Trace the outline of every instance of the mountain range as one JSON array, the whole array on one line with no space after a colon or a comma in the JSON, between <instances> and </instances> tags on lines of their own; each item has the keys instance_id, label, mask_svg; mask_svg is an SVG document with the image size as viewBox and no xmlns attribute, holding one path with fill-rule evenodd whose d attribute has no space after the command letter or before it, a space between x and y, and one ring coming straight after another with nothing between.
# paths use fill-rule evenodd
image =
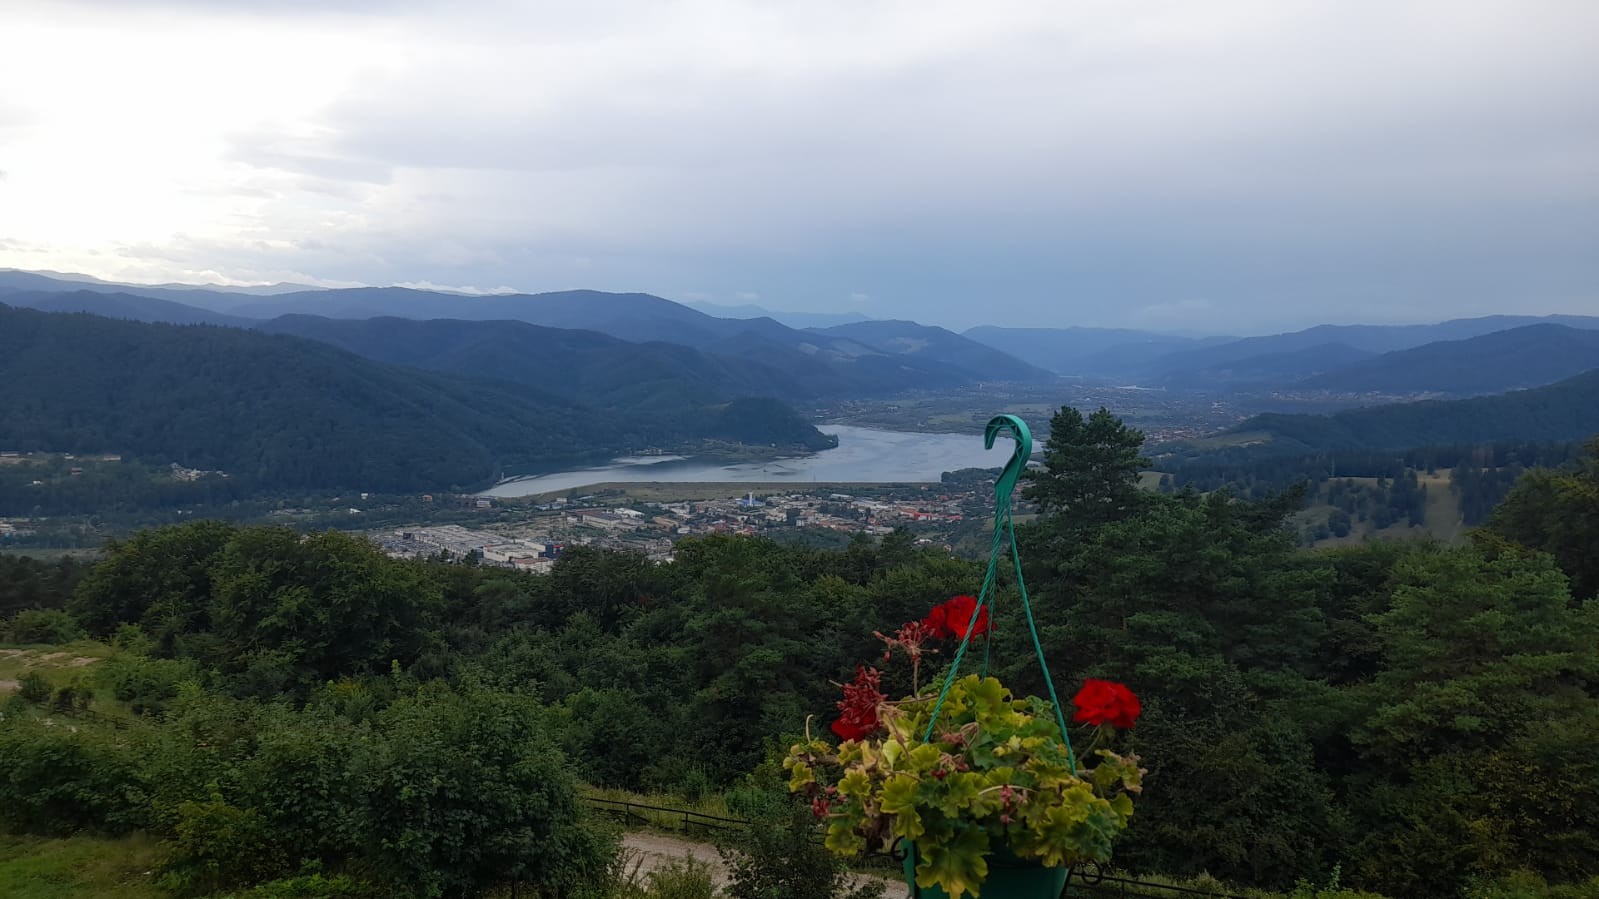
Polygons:
<instances>
[{"instance_id":1,"label":"mountain range","mask_svg":"<svg viewBox=\"0 0 1599 899\"><path fill-rule=\"evenodd\" d=\"M736 319L770 318L790 327L800 329L821 328L872 320L870 317L858 312L848 313L818 313L770 310L754 304L732 306L701 302L684 302L686 306L714 317Z\"/></svg>"},{"instance_id":2,"label":"mountain range","mask_svg":"<svg viewBox=\"0 0 1599 899\"><path fill-rule=\"evenodd\" d=\"M305 291L246 297L212 290L191 291L59 281L26 272L0 272L0 297L14 305L87 312L146 321L201 322L249 326L291 314L352 321L383 317L418 320L513 321L554 329L595 331L631 343L674 344L712 355L742 370L751 362L780 374L785 381L768 385L773 395L794 399L822 399L883 395L911 389L941 389L988 381L1016 380L1048 384L1055 375L945 329L906 323L896 328L854 332L864 322L807 331L789 327L769 318L720 319L659 297L641 293L621 294L586 290L476 297L392 287ZM55 297L44 287L52 283L71 299Z\"/></svg>"},{"instance_id":3,"label":"mountain range","mask_svg":"<svg viewBox=\"0 0 1599 899\"><path fill-rule=\"evenodd\" d=\"M58 314L47 318L80 324L40 326L18 309L6 310L8 331L26 326L49 350L14 341L0 374L8 378L5 439L21 448L74 447L145 453L197 467L236 467L278 484L308 484L306 448L335 446L341 458L361 454L335 426L307 432L316 423L347 422L380 457L421 447L438 465L423 465L414 483L476 483L508 464L528 469L677 441L724 440L816 448L828 441L788 405L1001 383L1051 385L1063 374L1131 380L1178 390L1325 393L1348 398L1463 397L1533 388L1464 406L1413 404L1353 410L1332 417L1261 415L1244 426L1280 446L1352 448L1459 441L1490 433L1520 439L1572 439L1592 430L1579 392L1599 363L1599 316L1496 316L1408 326L1323 326L1260 338L1200 337L1124 329L975 327L963 334L910 321L864 320L799 329L765 316L726 319L649 294L589 291L473 296L403 288L300 289L286 284L253 291L174 285L143 287L30 272L0 271L0 303ZM88 405L51 399L51 382L30 368L53 354L65 365L104 376L108 365L128 368L128 384L62 375L56 388ZM394 431L374 418L403 408L434 421L432 432L462 434L463 448L445 451L412 430ZM228 397L259 396L287 442L250 437ZM378 464L335 475L338 483L413 484ZM300 405L274 405L261 368L295 371L284 383ZM173 435L200 430L211 413L222 423L213 442L187 443ZM192 376L222 385L212 394L181 384L183 359L199 362ZM189 408L161 414L153 397L179 397ZM116 331L138 322L207 326ZM143 339L169 355L160 362L133 347ZM134 391L103 410L91 397ZM585 423L521 433L552 419ZM76 335L98 350L90 353L70 345ZM1499 416L1491 426L1460 417ZM334 396L310 401L322 383ZM1550 419L1546 409L1560 409L1570 421ZM46 407L61 411L62 421L49 422Z\"/></svg>"},{"instance_id":4,"label":"mountain range","mask_svg":"<svg viewBox=\"0 0 1599 899\"><path fill-rule=\"evenodd\" d=\"M1582 440L1599 433L1599 368L1543 387L1464 399L1398 403L1343 411L1330 415L1261 414L1242 422L1230 433L1254 438L1265 452L1359 449L1384 450L1431 446L1476 445L1510 441L1537 442Z\"/></svg>"},{"instance_id":5,"label":"mountain range","mask_svg":"<svg viewBox=\"0 0 1599 899\"><path fill-rule=\"evenodd\" d=\"M972 328L964 334L1062 375L1125 379L1174 390L1316 391L1348 394L1377 393L1400 396L1424 394L1473 395L1541 385L1599 366L1588 335L1599 334L1599 316L1495 316L1453 320L1431 325L1375 326L1319 326L1289 333L1245 338L1199 338L1114 329L1075 328L1053 329Z\"/></svg>"},{"instance_id":6,"label":"mountain range","mask_svg":"<svg viewBox=\"0 0 1599 899\"><path fill-rule=\"evenodd\" d=\"M1423 392L1459 394L1485 394L1549 384L1599 367L1599 329L1582 329L1554 323L1539 323L1460 340L1439 341L1354 362L1299 382L1300 387L1322 390L1392 394Z\"/></svg>"},{"instance_id":7,"label":"mountain range","mask_svg":"<svg viewBox=\"0 0 1599 899\"><path fill-rule=\"evenodd\" d=\"M373 361L320 341L230 327L151 324L84 314L49 313L0 305L0 445L11 451L115 452L157 463L228 472L264 489L444 490L481 485L507 469L518 473L595 462L640 449L703 439L820 449L833 442L776 399L742 397L672 410L633 408L625 414L596 408L557 382L542 386L426 371Z\"/></svg>"},{"instance_id":8,"label":"mountain range","mask_svg":"<svg viewBox=\"0 0 1599 899\"><path fill-rule=\"evenodd\" d=\"M964 332L965 336L1011 354L1029 363L1062 375L1081 376L1135 377L1146 371L1155 360L1175 352L1230 343L1239 339L1232 337L1191 337L1136 330L1083 327L1055 328L1015 328L979 325Z\"/></svg>"},{"instance_id":9,"label":"mountain range","mask_svg":"<svg viewBox=\"0 0 1599 899\"><path fill-rule=\"evenodd\" d=\"M792 401L807 398L802 386L783 372L754 360L711 355L683 345L660 342L633 343L594 331L550 328L514 321L417 320L388 317L365 319L334 319L305 315L287 315L254 325L265 333L288 334L328 343L375 361L467 376L493 379L585 398L591 405L623 411L679 411L740 396L770 396Z\"/></svg>"}]
</instances>

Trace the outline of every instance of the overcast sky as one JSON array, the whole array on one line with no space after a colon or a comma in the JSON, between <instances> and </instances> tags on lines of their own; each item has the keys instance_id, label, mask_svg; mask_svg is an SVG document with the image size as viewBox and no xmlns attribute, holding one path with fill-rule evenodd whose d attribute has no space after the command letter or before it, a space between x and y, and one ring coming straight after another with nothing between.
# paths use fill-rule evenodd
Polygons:
<instances>
[{"instance_id":1,"label":"overcast sky","mask_svg":"<svg viewBox=\"0 0 1599 899\"><path fill-rule=\"evenodd\" d=\"M119 280L421 284L479 288L642 290L681 300L909 318L937 324L1107 325L1256 333L1330 321L1419 321L1498 312L1599 312L1599 3L1594 0L1061 1L604 0L188 0L5 0L0 17L0 266L82 272Z\"/></svg>"}]
</instances>

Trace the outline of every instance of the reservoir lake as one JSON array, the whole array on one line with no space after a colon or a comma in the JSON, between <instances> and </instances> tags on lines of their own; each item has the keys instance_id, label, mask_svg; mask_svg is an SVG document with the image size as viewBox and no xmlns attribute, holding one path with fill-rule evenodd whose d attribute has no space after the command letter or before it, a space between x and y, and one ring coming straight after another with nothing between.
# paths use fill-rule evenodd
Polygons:
<instances>
[{"instance_id":1,"label":"reservoir lake","mask_svg":"<svg viewBox=\"0 0 1599 899\"><path fill-rule=\"evenodd\" d=\"M510 498L582 488L602 483L693 482L762 483L792 482L797 486L812 483L938 482L943 472L966 468L1002 468L1015 447L1007 435L997 439L993 450L984 450L982 433L962 434L902 432L841 425L822 425L820 431L838 436L838 446L818 453L768 461L725 464L697 461L679 456L629 457L604 466L506 480L479 495Z\"/></svg>"}]
</instances>

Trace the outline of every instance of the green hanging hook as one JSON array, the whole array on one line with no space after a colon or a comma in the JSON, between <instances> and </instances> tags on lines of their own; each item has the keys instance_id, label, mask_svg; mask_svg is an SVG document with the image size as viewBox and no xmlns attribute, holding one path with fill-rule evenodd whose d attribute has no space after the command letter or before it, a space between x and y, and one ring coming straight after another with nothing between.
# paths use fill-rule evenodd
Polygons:
<instances>
[{"instance_id":1,"label":"green hanging hook","mask_svg":"<svg viewBox=\"0 0 1599 899\"><path fill-rule=\"evenodd\" d=\"M932 710L923 739L923 743L931 741L940 714L971 641L979 614L985 606L991 605L997 586L998 563L1008 544L1023 613L1055 716L1070 768L1077 771L1076 758L1061 705L1046 660L1025 583L1012 516L1011 502L1015 487L1032 454L1032 438L1029 428L1019 417L1007 414L994 417L985 427L985 448L990 449L1001 432L1009 431L1015 440L1015 449L996 482L996 505L994 523L994 540L988 566L967 631L957 648L948 674ZM983 673L986 677L988 642L985 641L985 657Z\"/></svg>"},{"instance_id":2,"label":"green hanging hook","mask_svg":"<svg viewBox=\"0 0 1599 899\"><path fill-rule=\"evenodd\" d=\"M1025 422L1017 416L1006 414L997 416L990 420L985 429L985 449L992 449L999 434L1007 430L1011 432L1015 442L1013 453L996 482L995 491L998 508L1005 509L1009 508L1014 489L1032 454L1032 439L1030 431Z\"/></svg>"}]
</instances>

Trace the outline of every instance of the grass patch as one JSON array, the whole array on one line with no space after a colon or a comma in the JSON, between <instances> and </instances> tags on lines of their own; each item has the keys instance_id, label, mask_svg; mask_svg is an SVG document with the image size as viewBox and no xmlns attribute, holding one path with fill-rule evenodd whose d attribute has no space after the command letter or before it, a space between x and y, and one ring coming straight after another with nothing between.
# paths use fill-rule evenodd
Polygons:
<instances>
[{"instance_id":1,"label":"grass patch","mask_svg":"<svg viewBox=\"0 0 1599 899\"><path fill-rule=\"evenodd\" d=\"M0 546L0 556L28 557L44 562L56 562L64 558L74 558L86 562L98 561L102 554L102 550L98 548L56 548L25 546Z\"/></svg>"},{"instance_id":2,"label":"grass patch","mask_svg":"<svg viewBox=\"0 0 1599 899\"><path fill-rule=\"evenodd\" d=\"M89 668L113 653L112 647L95 641L83 640L61 645L0 645L0 696L15 692L17 680L30 671L40 673L54 688L72 683L88 683L91 679Z\"/></svg>"},{"instance_id":3,"label":"grass patch","mask_svg":"<svg viewBox=\"0 0 1599 899\"><path fill-rule=\"evenodd\" d=\"M147 836L137 835L120 839L108 839L80 836L61 839L0 835L0 895L12 899L91 899L96 896L111 899L161 899L167 895L156 888L154 872L163 853L157 841Z\"/></svg>"}]
</instances>

